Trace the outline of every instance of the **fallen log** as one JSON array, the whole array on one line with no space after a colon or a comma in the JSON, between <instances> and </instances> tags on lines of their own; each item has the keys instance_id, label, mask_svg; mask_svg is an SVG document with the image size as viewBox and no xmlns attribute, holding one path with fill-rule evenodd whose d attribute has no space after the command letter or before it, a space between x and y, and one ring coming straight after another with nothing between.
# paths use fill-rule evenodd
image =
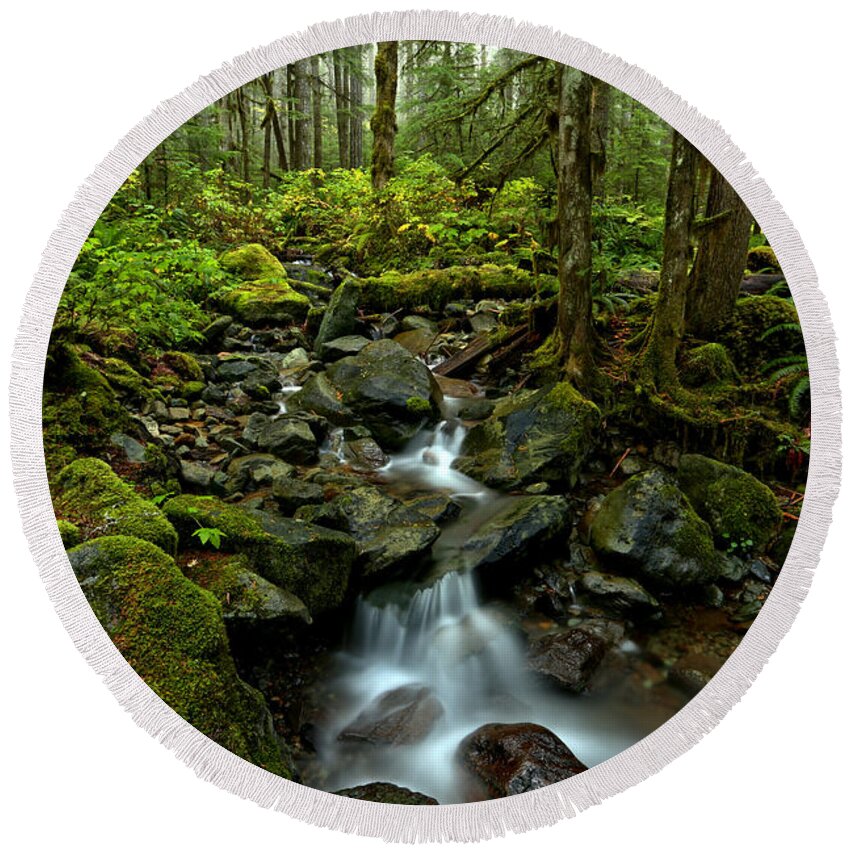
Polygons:
<instances>
[{"instance_id":1,"label":"fallen log","mask_svg":"<svg viewBox=\"0 0 850 850\"><path fill-rule=\"evenodd\" d=\"M466 346L433 369L434 374L446 377L453 377L466 371L471 371L479 360L485 355L499 347L508 345L528 332L528 325L526 324L511 329L506 337L494 334L484 334L477 336Z\"/></svg>"}]
</instances>

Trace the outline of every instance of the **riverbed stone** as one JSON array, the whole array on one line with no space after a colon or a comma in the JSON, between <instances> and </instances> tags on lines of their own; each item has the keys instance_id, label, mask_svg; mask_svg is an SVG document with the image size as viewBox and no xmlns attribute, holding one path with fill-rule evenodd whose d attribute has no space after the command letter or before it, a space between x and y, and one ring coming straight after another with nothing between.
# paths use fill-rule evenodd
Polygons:
<instances>
[{"instance_id":1,"label":"riverbed stone","mask_svg":"<svg viewBox=\"0 0 850 850\"><path fill-rule=\"evenodd\" d=\"M352 356L357 354L371 341L367 338L360 335L346 335L329 341L321 345L320 353L322 358L325 362L333 362L347 356Z\"/></svg>"},{"instance_id":2,"label":"riverbed stone","mask_svg":"<svg viewBox=\"0 0 850 850\"><path fill-rule=\"evenodd\" d=\"M587 769L559 737L543 726L530 723L491 723L480 727L462 741L458 749L458 756L464 767L484 784L492 797L503 797L538 789L571 777Z\"/></svg>"},{"instance_id":3,"label":"riverbed stone","mask_svg":"<svg viewBox=\"0 0 850 850\"><path fill-rule=\"evenodd\" d=\"M713 583L721 573L723 556L714 549L710 527L696 513L671 476L657 469L631 477L602 501L591 527L591 545L605 564L631 573L651 586L666 590L676 590Z\"/></svg>"},{"instance_id":4,"label":"riverbed stone","mask_svg":"<svg viewBox=\"0 0 850 850\"><path fill-rule=\"evenodd\" d=\"M269 453L253 453L233 459L226 468L228 477L225 487L225 492L231 494L239 492L248 493L260 487L273 486L276 481L290 477L294 471L294 467Z\"/></svg>"},{"instance_id":5,"label":"riverbed stone","mask_svg":"<svg viewBox=\"0 0 850 850\"><path fill-rule=\"evenodd\" d=\"M322 504L324 500L324 490L320 485L307 481L290 477L281 477L272 484L272 493L279 506L284 513L291 515L299 508L305 505Z\"/></svg>"},{"instance_id":6,"label":"riverbed stone","mask_svg":"<svg viewBox=\"0 0 850 850\"><path fill-rule=\"evenodd\" d=\"M399 687L378 696L359 714L355 720L339 733L338 741L365 743L375 745L401 745L417 743L426 737L444 713L444 708L428 687L414 684Z\"/></svg>"},{"instance_id":7,"label":"riverbed stone","mask_svg":"<svg viewBox=\"0 0 850 850\"><path fill-rule=\"evenodd\" d=\"M438 805L438 801L434 798L391 783L383 782L374 782L332 792L336 795L373 802L406 805Z\"/></svg>"},{"instance_id":8,"label":"riverbed stone","mask_svg":"<svg viewBox=\"0 0 850 850\"><path fill-rule=\"evenodd\" d=\"M375 487L365 485L344 492L327 504L299 509L295 516L350 534L356 540L365 575L370 576L399 566L426 551L439 535L439 529L430 517L406 505Z\"/></svg>"},{"instance_id":9,"label":"riverbed stone","mask_svg":"<svg viewBox=\"0 0 850 850\"><path fill-rule=\"evenodd\" d=\"M438 410L433 400L430 372L426 366L394 341L384 339L369 343L354 357L346 357L330 365L327 370L328 378L341 396L342 403L353 411L358 420L367 426L382 447L391 450L401 448L424 424L437 418Z\"/></svg>"},{"instance_id":10,"label":"riverbed stone","mask_svg":"<svg viewBox=\"0 0 850 850\"><path fill-rule=\"evenodd\" d=\"M540 480L558 482L567 486L575 486L580 469L595 444L601 418L599 409L565 381L548 388L520 392L498 401L491 416L470 430L464 445L464 456L454 462L455 469L490 486L502 489L517 489Z\"/></svg>"},{"instance_id":11,"label":"riverbed stone","mask_svg":"<svg viewBox=\"0 0 850 850\"><path fill-rule=\"evenodd\" d=\"M343 400L343 394L331 381L328 373L319 373L308 378L300 390L287 398L287 411L309 411L321 416L335 425L347 425L354 424L356 420L354 412Z\"/></svg>"},{"instance_id":12,"label":"riverbed stone","mask_svg":"<svg viewBox=\"0 0 850 850\"><path fill-rule=\"evenodd\" d=\"M662 609L658 600L637 582L631 578L603 573L592 570L581 575L578 583L580 591L592 597L594 603L614 613L636 621L647 621L657 619L662 615Z\"/></svg>"},{"instance_id":13,"label":"riverbed stone","mask_svg":"<svg viewBox=\"0 0 850 850\"><path fill-rule=\"evenodd\" d=\"M456 549L441 553L439 563L432 572L430 579L455 570L482 570L503 572L507 567L515 576L517 564L527 563L526 558L537 553L568 532L571 514L567 500L560 496L520 496L507 498L493 514L465 538Z\"/></svg>"},{"instance_id":14,"label":"riverbed stone","mask_svg":"<svg viewBox=\"0 0 850 850\"><path fill-rule=\"evenodd\" d=\"M356 278L346 278L334 291L323 314L315 342L316 351L321 354L325 343L354 333L357 325L357 313L360 296L360 287Z\"/></svg>"},{"instance_id":15,"label":"riverbed stone","mask_svg":"<svg viewBox=\"0 0 850 850\"><path fill-rule=\"evenodd\" d=\"M532 642L529 647L529 664L531 668L559 686L572 693L581 693L588 689L594 675L606 654L607 646L605 639L592 630L578 627L563 632L548 634Z\"/></svg>"}]
</instances>

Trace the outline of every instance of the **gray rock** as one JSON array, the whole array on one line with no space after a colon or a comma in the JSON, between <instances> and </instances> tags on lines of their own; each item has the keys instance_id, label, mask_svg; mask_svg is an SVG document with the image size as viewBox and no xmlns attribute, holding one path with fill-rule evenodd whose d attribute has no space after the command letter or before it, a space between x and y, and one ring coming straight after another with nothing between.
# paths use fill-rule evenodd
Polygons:
<instances>
[{"instance_id":1,"label":"gray rock","mask_svg":"<svg viewBox=\"0 0 850 850\"><path fill-rule=\"evenodd\" d=\"M391 804L410 805L438 805L438 801L431 797L391 783L381 782L375 782L332 792L337 795L366 801Z\"/></svg>"},{"instance_id":2,"label":"gray rock","mask_svg":"<svg viewBox=\"0 0 850 850\"><path fill-rule=\"evenodd\" d=\"M573 693L582 693L588 688L607 651L606 640L593 631L579 627L555 634L549 634L532 642L529 648L529 663L532 669L554 682L561 687Z\"/></svg>"},{"instance_id":3,"label":"gray rock","mask_svg":"<svg viewBox=\"0 0 850 850\"><path fill-rule=\"evenodd\" d=\"M260 434L257 443L258 448L292 463L310 463L316 459L318 451L318 443L308 424L298 419L290 418L279 418L269 422Z\"/></svg>"},{"instance_id":4,"label":"gray rock","mask_svg":"<svg viewBox=\"0 0 850 850\"><path fill-rule=\"evenodd\" d=\"M436 335L437 329L435 322L421 315L411 314L402 319L399 326L400 331L405 332L420 330L424 330Z\"/></svg>"},{"instance_id":5,"label":"gray rock","mask_svg":"<svg viewBox=\"0 0 850 850\"><path fill-rule=\"evenodd\" d=\"M281 508L285 513L292 514L299 508L305 505L324 504L324 489L318 484L288 477L281 477L272 483L272 493Z\"/></svg>"},{"instance_id":6,"label":"gray rock","mask_svg":"<svg viewBox=\"0 0 850 850\"><path fill-rule=\"evenodd\" d=\"M334 290L322 319L315 341L316 350L321 351L324 344L340 337L353 334L357 324L357 310L360 298L360 287L358 281L354 278L348 278Z\"/></svg>"},{"instance_id":7,"label":"gray rock","mask_svg":"<svg viewBox=\"0 0 850 850\"><path fill-rule=\"evenodd\" d=\"M170 407L168 410L168 416L171 421L181 421L190 419L191 415L191 412L188 407Z\"/></svg>"},{"instance_id":8,"label":"gray rock","mask_svg":"<svg viewBox=\"0 0 850 850\"><path fill-rule=\"evenodd\" d=\"M182 481L190 486L202 489L209 488L212 481L215 470L206 463L185 460L181 458L180 465L180 476Z\"/></svg>"},{"instance_id":9,"label":"gray rock","mask_svg":"<svg viewBox=\"0 0 850 850\"><path fill-rule=\"evenodd\" d=\"M653 470L631 478L604 499L591 525L591 544L604 563L632 572L652 586L673 590L713 583L720 574L723 558L714 548L710 528L695 512L672 478L661 470Z\"/></svg>"},{"instance_id":10,"label":"gray rock","mask_svg":"<svg viewBox=\"0 0 850 850\"><path fill-rule=\"evenodd\" d=\"M581 591L593 597L596 603L607 609L636 621L642 621L656 619L662 615L661 603L636 581L629 578L590 571L582 575L579 580L579 587Z\"/></svg>"},{"instance_id":11,"label":"gray rock","mask_svg":"<svg viewBox=\"0 0 850 850\"><path fill-rule=\"evenodd\" d=\"M371 341L365 337L358 335L348 335L328 341L322 345L319 353L325 362L333 362L343 357L356 355Z\"/></svg>"},{"instance_id":12,"label":"gray rock","mask_svg":"<svg viewBox=\"0 0 850 850\"><path fill-rule=\"evenodd\" d=\"M113 433L110 437L110 442L122 449L127 460L133 463L142 463L146 461L146 449L140 442L127 434L119 433ZM154 429L154 433L149 432L153 436L158 435L158 428L153 420L150 421Z\"/></svg>"},{"instance_id":13,"label":"gray rock","mask_svg":"<svg viewBox=\"0 0 850 850\"><path fill-rule=\"evenodd\" d=\"M400 745L416 743L425 738L444 712L444 708L429 688L418 685L405 685L382 694L369 704L353 722L339 733L338 741L359 742L377 745Z\"/></svg>"}]
</instances>

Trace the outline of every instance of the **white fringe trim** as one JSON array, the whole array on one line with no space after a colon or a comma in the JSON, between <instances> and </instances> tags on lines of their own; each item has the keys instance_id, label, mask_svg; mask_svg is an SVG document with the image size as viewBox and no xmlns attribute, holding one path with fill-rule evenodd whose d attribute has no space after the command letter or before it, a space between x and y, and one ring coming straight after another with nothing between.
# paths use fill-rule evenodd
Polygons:
<instances>
[{"instance_id":1,"label":"white fringe trim","mask_svg":"<svg viewBox=\"0 0 850 850\"><path fill-rule=\"evenodd\" d=\"M25 533L51 600L78 649L133 718L203 778L232 793L316 825L393 841L473 841L553 824L642 781L697 743L742 697L792 623L806 594L829 526L840 477L840 397L834 335L829 313L801 239L772 193L718 123L707 118L642 70L579 40L545 28L497 17L434 11L371 14L315 26L239 56L158 107L125 136L78 191L50 239L27 299L15 346L11 383L12 453L15 481ZM576 67L612 84L646 105L681 132L715 164L746 202L774 248L789 283L802 323L810 368L813 429L807 492L791 552L765 605L738 648L706 687L665 725L625 751L580 775L541 790L490 802L428 807L379 804L338 797L280 778L246 762L199 733L151 691L113 646L85 599L64 552L53 513L44 463L41 430L41 389L47 346L57 304L71 267L91 227L124 179L157 144L205 106L264 73L313 54L362 43L405 39L428 39L481 43L541 55Z\"/></svg>"}]
</instances>

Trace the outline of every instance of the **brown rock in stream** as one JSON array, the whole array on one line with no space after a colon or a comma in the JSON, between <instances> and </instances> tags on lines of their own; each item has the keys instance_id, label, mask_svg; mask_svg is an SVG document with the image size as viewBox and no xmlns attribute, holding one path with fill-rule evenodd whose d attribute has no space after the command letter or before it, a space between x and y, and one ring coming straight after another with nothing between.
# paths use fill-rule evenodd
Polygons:
<instances>
[{"instance_id":1,"label":"brown rock in stream","mask_svg":"<svg viewBox=\"0 0 850 850\"><path fill-rule=\"evenodd\" d=\"M348 742L358 742L385 745L395 745L416 743L426 737L435 723L444 714L444 708L427 687L413 684L399 687L382 694L366 707L355 720L338 735L338 740Z\"/></svg>"}]
</instances>

